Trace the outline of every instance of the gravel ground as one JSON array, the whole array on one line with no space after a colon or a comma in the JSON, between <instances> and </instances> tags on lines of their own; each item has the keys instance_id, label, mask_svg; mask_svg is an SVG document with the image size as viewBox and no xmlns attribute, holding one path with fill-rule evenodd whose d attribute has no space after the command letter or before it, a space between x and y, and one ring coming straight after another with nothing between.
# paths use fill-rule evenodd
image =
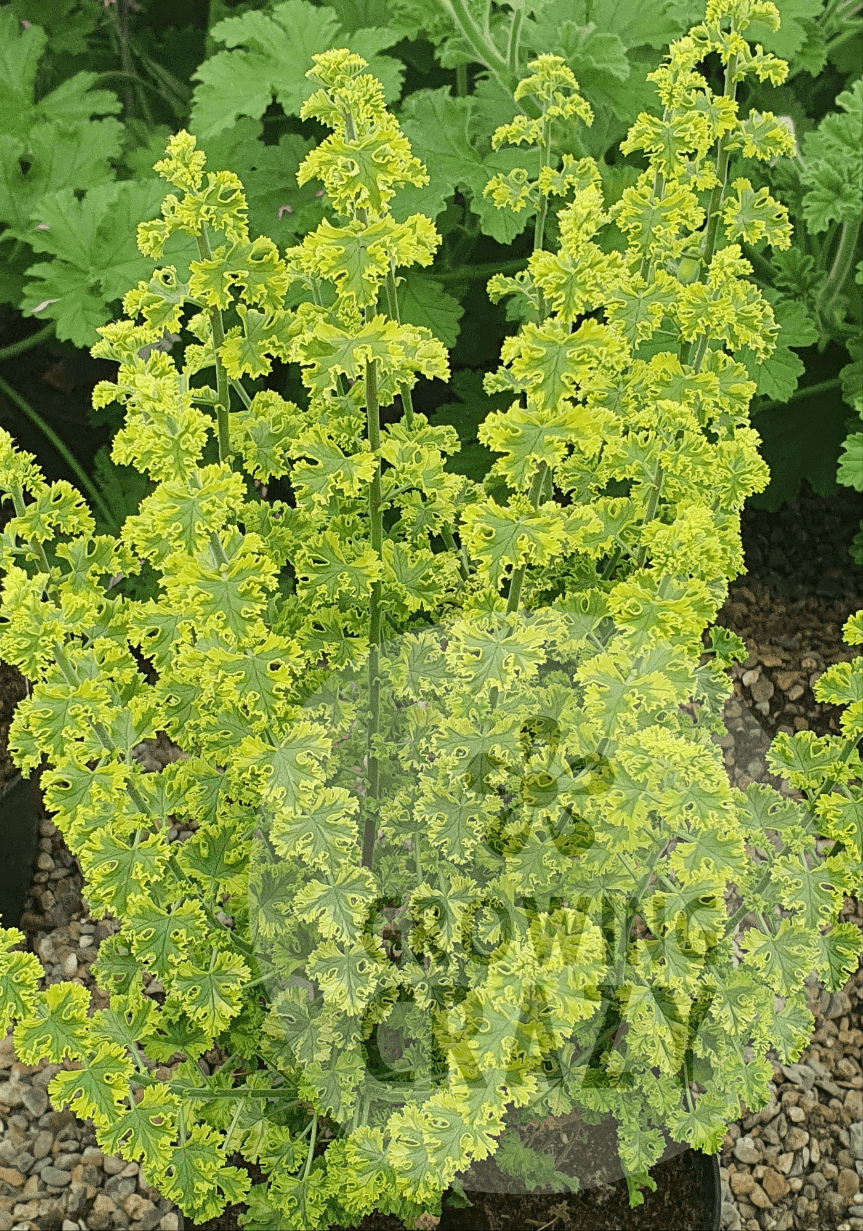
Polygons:
<instances>
[{"instance_id":1,"label":"gravel ground","mask_svg":"<svg viewBox=\"0 0 863 1231\"><path fill-rule=\"evenodd\" d=\"M788 786L766 773L765 753L776 730L810 728L819 733L836 730L836 711L816 704L810 687L827 664L853 655L841 640L841 623L863 603L863 571L851 565L845 554L859 515L843 493L828 503L804 495L777 514L747 513L744 529L749 574L733 586L719 621L745 638L750 658L734 670L735 692L725 707L727 735L720 741L731 783L744 788L750 781L766 781L788 793ZM775 1067L769 1106L731 1126L722 1150L723 1228L753 1231L863 1231L863 969L838 994L825 993L814 980L808 991L816 1027L811 1044L795 1066ZM173 1204L143 1183L136 1163L102 1155L91 1123L52 1108L45 1088L60 1065L25 1066L16 1060L11 1033L0 1044L0 1231L30 1228L84 1229L135 1228L183 1229L183 1217ZM46 819L41 822L38 872L20 924L29 949L41 956L48 984L71 979L91 990L94 1011L108 1003L88 972L102 939L119 929L112 920L91 921L81 896L82 876L56 827ZM141 764L154 771L180 754L163 738L140 745ZM863 904L846 897L843 917L863 927ZM216 1050L199 1062L206 1073L227 1058ZM171 839L182 842L193 830L170 831ZM175 1065L152 1067L163 1078Z\"/></svg>"}]
</instances>

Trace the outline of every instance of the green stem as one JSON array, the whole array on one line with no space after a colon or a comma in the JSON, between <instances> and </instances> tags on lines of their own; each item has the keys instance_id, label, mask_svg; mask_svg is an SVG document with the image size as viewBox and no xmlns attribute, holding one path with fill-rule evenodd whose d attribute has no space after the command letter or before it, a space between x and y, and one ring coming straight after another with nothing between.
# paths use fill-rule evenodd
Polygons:
<instances>
[{"instance_id":1,"label":"green stem","mask_svg":"<svg viewBox=\"0 0 863 1231\"><path fill-rule=\"evenodd\" d=\"M310 1172L314 1154L316 1139L318 1120L317 1112L314 1112L312 1124L312 1128L308 1154L302 1179L303 1181L307 1180Z\"/></svg>"},{"instance_id":2,"label":"green stem","mask_svg":"<svg viewBox=\"0 0 863 1231\"><path fill-rule=\"evenodd\" d=\"M654 169L654 179L651 192L651 204L657 201L661 201L664 191L664 178L657 165ZM640 277L647 279L651 262L646 246L639 269ZM668 109L666 108L663 115L663 123L668 119Z\"/></svg>"},{"instance_id":3,"label":"green stem","mask_svg":"<svg viewBox=\"0 0 863 1231\"><path fill-rule=\"evenodd\" d=\"M225 462L229 460L231 451L230 446L229 421L230 399L229 382L227 374L219 354L219 349L225 338L222 314L220 308L211 308L210 314L216 369L218 402L216 407L219 449L219 460ZM200 259L204 261L213 259L207 229L204 224L201 234L196 237Z\"/></svg>"},{"instance_id":4,"label":"green stem","mask_svg":"<svg viewBox=\"0 0 863 1231\"><path fill-rule=\"evenodd\" d=\"M841 386L841 381L839 377L835 377L798 389L785 402L769 401L755 408L753 413L757 414L780 407L786 406L792 402L811 396L815 396Z\"/></svg>"},{"instance_id":5,"label":"green stem","mask_svg":"<svg viewBox=\"0 0 863 1231\"><path fill-rule=\"evenodd\" d=\"M117 521L95 485L61 439L46 422L4 379L0 376L0 390L42 433L56 449L89 497L94 507L98 508L106 524L113 529L118 529Z\"/></svg>"},{"instance_id":6,"label":"green stem","mask_svg":"<svg viewBox=\"0 0 863 1231\"><path fill-rule=\"evenodd\" d=\"M857 738L853 736L847 740L844 748L839 760L838 765L845 765L857 747L859 742ZM814 803L821 795L831 791L836 784L836 780L832 779L823 781L809 803Z\"/></svg>"},{"instance_id":7,"label":"green stem","mask_svg":"<svg viewBox=\"0 0 863 1231\"><path fill-rule=\"evenodd\" d=\"M517 611L520 600L522 588L526 571L526 565L522 564L514 571L511 581L507 605L507 613L513 613ZM531 485L529 496L533 509L537 508L545 477L548 466L546 462L542 462L535 473Z\"/></svg>"},{"instance_id":8,"label":"green stem","mask_svg":"<svg viewBox=\"0 0 863 1231\"><path fill-rule=\"evenodd\" d=\"M663 481L663 472L661 462L658 460L652 482L651 490L644 518L643 527L650 523L655 516ZM637 567L642 568L645 562L647 553L646 545L642 544L636 558Z\"/></svg>"},{"instance_id":9,"label":"green stem","mask_svg":"<svg viewBox=\"0 0 863 1231\"><path fill-rule=\"evenodd\" d=\"M620 545L616 545L601 574L601 580L608 580L611 576L620 558L622 549Z\"/></svg>"},{"instance_id":10,"label":"green stem","mask_svg":"<svg viewBox=\"0 0 863 1231\"><path fill-rule=\"evenodd\" d=\"M396 323L400 323L400 315L395 277L395 263L391 259L387 274L385 286L388 314ZM404 411L406 425L409 429L413 426L414 415L411 391L408 385L398 387L398 391Z\"/></svg>"},{"instance_id":11,"label":"green stem","mask_svg":"<svg viewBox=\"0 0 863 1231\"><path fill-rule=\"evenodd\" d=\"M181 1094L186 1098L203 1098L207 1099L218 1098L254 1098L283 1097L294 1092L290 1089L270 1088L235 1087L227 1090L204 1090L198 1087L189 1087L170 1085L171 1091ZM282 1106L301 1106L299 1100L295 1100ZM153 1079L155 1084L165 1086L157 1079Z\"/></svg>"},{"instance_id":12,"label":"green stem","mask_svg":"<svg viewBox=\"0 0 863 1231\"><path fill-rule=\"evenodd\" d=\"M518 77L518 67L520 36L525 14L523 8L516 8L513 13L508 35L507 56L507 63L509 70L514 76Z\"/></svg>"},{"instance_id":13,"label":"green stem","mask_svg":"<svg viewBox=\"0 0 863 1231\"><path fill-rule=\"evenodd\" d=\"M386 292L389 317L400 324L400 316L395 278L395 265L391 260L386 282ZM448 549L457 555L460 574L463 580L467 579L469 572L467 556L464 549L457 546L450 526L447 524L442 527L441 534ZM404 412L406 425L410 430L414 421L414 414L411 389L406 385L398 387ZM394 496L391 492L390 499Z\"/></svg>"},{"instance_id":14,"label":"green stem","mask_svg":"<svg viewBox=\"0 0 863 1231\"><path fill-rule=\"evenodd\" d=\"M462 580L467 580L469 573L469 562L466 550L463 545L459 546L456 542L450 526L444 524L441 529L441 535L447 548L457 555L459 571Z\"/></svg>"},{"instance_id":15,"label":"green stem","mask_svg":"<svg viewBox=\"0 0 863 1231\"><path fill-rule=\"evenodd\" d=\"M548 194L543 193L540 198L540 202L535 222L534 242L533 247L535 252L542 249L544 236L544 230L548 209ZM540 169L550 166L551 150L551 122L544 124L545 130L543 144L540 151ZM541 296L540 305L540 318L544 317L545 311Z\"/></svg>"},{"instance_id":16,"label":"green stem","mask_svg":"<svg viewBox=\"0 0 863 1231\"><path fill-rule=\"evenodd\" d=\"M250 409L252 401L242 384L240 380L231 378L230 383L230 387L236 391L241 401L246 409Z\"/></svg>"},{"instance_id":17,"label":"green stem","mask_svg":"<svg viewBox=\"0 0 863 1231\"><path fill-rule=\"evenodd\" d=\"M730 130L729 134L723 134L718 141L716 161L716 172L717 182L712 191L708 211L708 219L702 248L703 272L708 269L714 255L720 219L720 212L725 189L730 157L729 138L735 130ZM737 55L733 53L726 66L724 89L724 96L733 102L736 98L737 82L732 80L737 66Z\"/></svg>"},{"instance_id":18,"label":"green stem","mask_svg":"<svg viewBox=\"0 0 863 1231\"><path fill-rule=\"evenodd\" d=\"M209 541L214 555L220 565L229 565L230 562L225 552L217 533L212 530Z\"/></svg>"},{"instance_id":19,"label":"green stem","mask_svg":"<svg viewBox=\"0 0 863 1231\"><path fill-rule=\"evenodd\" d=\"M478 61L486 67L506 93L511 95L514 91L518 81L507 62L483 31L479 29L467 5L464 0L442 0L442 6L459 28L463 36L473 51ZM536 114L531 118L537 118Z\"/></svg>"},{"instance_id":20,"label":"green stem","mask_svg":"<svg viewBox=\"0 0 863 1231\"><path fill-rule=\"evenodd\" d=\"M369 649L368 672L369 698L368 753L369 796L370 802L364 828L362 862L365 867L371 868L376 819L374 809L379 793L379 761L373 745L378 731L380 699L380 664L379 655L382 626L382 585L379 579L372 584L369 602ZM367 410L367 425L369 446L376 459L376 466L369 488L370 540L372 549L379 560L382 555L383 530L382 493L380 453L380 427L376 359L365 365L365 394Z\"/></svg>"},{"instance_id":21,"label":"green stem","mask_svg":"<svg viewBox=\"0 0 863 1231\"><path fill-rule=\"evenodd\" d=\"M527 268L527 258L522 257L506 261L463 266L457 269L434 271L433 275L436 280L444 282L463 282L490 278L497 273L507 274L520 272Z\"/></svg>"},{"instance_id":22,"label":"green stem","mask_svg":"<svg viewBox=\"0 0 863 1231\"><path fill-rule=\"evenodd\" d=\"M37 558L43 572L50 575L51 568L46 556L43 545L35 539L30 539L29 544L31 550ZM19 483L9 489L17 517L24 517L26 512L23 494L23 489Z\"/></svg>"},{"instance_id":23,"label":"green stem","mask_svg":"<svg viewBox=\"0 0 863 1231\"><path fill-rule=\"evenodd\" d=\"M733 934L739 921L750 911L750 907L745 901L732 916L727 921L725 928L724 936L726 937ZM771 874L769 869L762 877L754 891L754 896L758 896L771 883Z\"/></svg>"},{"instance_id":24,"label":"green stem","mask_svg":"<svg viewBox=\"0 0 863 1231\"><path fill-rule=\"evenodd\" d=\"M708 337L706 333L701 335L698 341L695 355L692 361L692 365L694 372L699 372L705 356L708 345Z\"/></svg>"},{"instance_id":25,"label":"green stem","mask_svg":"<svg viewBox=\"0 0 863 1231\"><path fill-rule=\"evenodd\" d=\"M816 305L816 312L823 329L829 331L837 327L833 309L847 278L855 263L856 250L861 228L861 220L843 222L839 243L831 268L817 298Z\"/></svg>"},{"instance_id":26,"label":"green stem","mask_svg":"<svg viewBox=\"0 0 863 1231\"><path fill-rule=\"evenodd\" d=\"M52 336L56 329L56 322L50 320L42 329L22 340L0 349L0 363L24 353Z\"/></svg>"},{"instance_id":27,"label":"green stem","mask_svg":"<svg viewBox=\"0 0 863 1231\"><path fill-rule=\"evenodd\" d=\"M468 90L467 64L463 63L459 63L456 67L456 97L462 97L467 96Z\"/></svg>"}]
</instances>

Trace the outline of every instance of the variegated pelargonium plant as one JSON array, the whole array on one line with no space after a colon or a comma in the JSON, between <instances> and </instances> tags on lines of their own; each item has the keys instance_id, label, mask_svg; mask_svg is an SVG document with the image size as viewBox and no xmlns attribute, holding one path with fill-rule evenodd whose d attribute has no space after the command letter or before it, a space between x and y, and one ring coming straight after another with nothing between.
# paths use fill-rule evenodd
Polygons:
<instances>
[{"instance_id":1,"label":"variegated pelargonium plant","mask_svg":"<svg viewBox=\"0 0 863 1231\"><path fill-rule=\"evenodd\" d=\"M579 1109L587 1119L616 1116L620 1158L636 1204L667 1138L716 1152L728 1121L767 1102L771 1058L794 1061L812 1029L801 980L812 969L834 990L856 965L861 936L836 914L861 877L860 672L836 664L815 685L818 699L846 704L841 737L777 736L769 764L800 790L793 800L762 784L732 791L715 741L739 639L711 625L741 562L739 509L768 479L746 411L754 389L734 351L769 355L779 332L736 241L790 243L784 208L743 179L724 183L733 149L766 161L790 153L793 138L770 113L739 116L734 92L749 74L780 83L787 66L745 40L750 21L779 21L772 3L709 0L705 21L673 45L654 79L663 113L638 116L621 150L644 152L648 165L609 208L595 160L554 154L561 132L593 115L560 58L540 55L515 93L532 104L494 138L526 147L524 168L487 185L499 208L535 212L534 251L523 274L490 280L491 296L517 295L519 327L484 385L513 399L484 420L479 437L498 457L482 485L448 467L459 438L412 408L416 380L448 377L448 353L429 329L399 322L399 268L432 262L439 234L421 213L397 222L390 205L400 187L426 178L362 58L343 49L316 56L305 110L333 131L304 161L299 179L320 178L343 224L326 221L282 257L267 236L249 237L242 185L230 171L209 172L190 134L173 136L157 169L176 189L137 236L155 262L178 230L198 243L186 282L169 265L125 295L126 318L105 327L93 354L119 363L117 381L96 386L95 404L121 399L127 415L112 452L156 485L116 538L97 534L84 500L67 482L46 483L32 459L0 433L0 486L15 510L3 533L0 653L33 683L13 722L9 747L24 772L42 763L45 801L82 868L90 914L121 921L92 968L110 1003L93 1011L80 983L40 987L42 968L15 928L3 933L2 1016L23 1062L74 1060L50 1081L51 1100L93 1120L102 1148L142 1163L144 1177L199 1222L245 1198L247 1228L326 1228L379 1208L415 1225L440 1212L442 1191L519 1121ZM307 406L246 384L270 373L273 357L301 365ZM164 729L188 756L146 776L131 751ZM111 583L147 568L155 579L155 598L131 598ZM725 66L725 92L714 93L697 66L712 54ZM263 1169L263 1184L225 1161L236 1151ZM168 330L182 335L181 358L154 345ZM172 818L195 831L184 843L168 841ZM844 629L850 645L863 639L860 613ZM205 1052L223 1058L207 1076L195 1062Z\"/></svg>"}]
</instances>

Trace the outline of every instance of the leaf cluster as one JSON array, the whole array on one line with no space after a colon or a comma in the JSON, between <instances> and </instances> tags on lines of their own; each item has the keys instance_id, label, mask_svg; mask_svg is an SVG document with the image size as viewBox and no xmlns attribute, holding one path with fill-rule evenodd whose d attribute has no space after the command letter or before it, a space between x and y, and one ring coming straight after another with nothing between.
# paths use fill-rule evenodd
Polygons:
<instances>
[{"instance_id":1,"label":"leaf cluster","mask_svg":"<svg viewBox=\"0 0 863 1231\"><path fill-rule=\"evenodd\" d=\"M102 1147L141 1162L147 1180L199 1222L246 1198L249 1226L321 1228L379 1209L412 1220L439 1211L441 1193L460 1170L495 1151L512 1115L613 1114L634 1200L670 1136L716 1152L728 1121L767 1102L771 1055L793 1062L812 1029L801 980L812 969L836 989L856 965L860 935L835 917L860 875L860 673L840 664L821 676L819 698L846 705L841 737L776 739L770 764L801 792L792 800L763 785L732 791L715 740L739 639L703 636L742 566L739 509L768 479L747 414L754 387L735 352L770 358L780 329L740 247L755 235L784 250L791 231L782 205L740 176L724 191L731 150L750 141L778 158L786 138L737 116L735 86L749 75L781 81L786 65L746 37L750 23L779 24L773 4L713 1L652 74L663 114L640 113L625 142L648 166L610 202L596 160L558 148L556 122L588 124L595 115L561 56L540 54L514 94L536 100L538 116L511 115L493 137L521 160L487 179L489 209L534 217L534 248L522 273L491 278L489 295L512 298L520 324L483 387L503 402L474 427L495 461L483 482L446 464L460 449L455 429L414 409L414 387L450 375L446 346L429 328L401 319L402 270L431 265L441 237L430 216L395 206L429 178L363 55L344 46L315 53L299 113L330 130L300 163L298 182L322 182L334 213L286 249L250 230L248 197L237 173L211 169L191 133L173 135L155 169L173 188L137 230L138 249L154 264L179 240L195 246L186 268L167 262L124 293L124 318L101 326L93 354L117 363L117 381L98 384L93 404L123 407L112 456L154 485L116 535L96 534L92 514L71 484L45 481L34 460L0 432L0 484L15 511L1 538L0 654L33 681L10 730L10 751L25 772L42 764L46 804L82 866L90 914L122 921L92 969L110 1004L89 1017L85 988L40 986L41 966L9 929L0 963L0 1012L22 1060L76 1061L52 1078L52 1099L93 1120ZM186 753L157 776L143 773L133 749L164 729ZM265 386L275 360L299 365L303 404ZM112 583L147 566L157 580L155 597L122 596ZM713 54L725 65L725 92L715 93L697 67ZM262 1167L263 1185L225 1162L234 1150ZM207 1077L195 1061L215 1045L229 1058ZM183 1060L164 1083L153 1069L179 1054ZM849 645L863 640L859 613L844 629ZM183 844L167 839L177 821L194 831ZM560 207L549 248L545 228L554 199ZM275 480L287 496L265 500L261 485ZM186 331L181 353L157 344ZM600 242L616 226L623 247Z\"/></svg>"}]
</instances>

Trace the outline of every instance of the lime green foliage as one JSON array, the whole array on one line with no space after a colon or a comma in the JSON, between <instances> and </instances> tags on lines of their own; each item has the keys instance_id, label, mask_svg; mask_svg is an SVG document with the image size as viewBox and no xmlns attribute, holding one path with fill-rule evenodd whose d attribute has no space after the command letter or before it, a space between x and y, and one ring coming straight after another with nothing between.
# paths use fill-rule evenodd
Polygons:
<instances>
[{"instance_id":1,"label":"lime green foliage","mask_svg":"<svg viewBox=\"0 0 863 1231\"><path fill-rule=\"evenodd\" d=\"M773 4L710 1L706 14L652 75L664 116L640 114L626 141L649 165L608 207L595 160L558 151L556 132L594 118L576 80L558 55L538 56L515 92L537 114L512 113L494 136L515 158L487 182L487 208L535 222L527 270L490 279L490 295L512 297L520 324L484 389L501 400L474 430L496 460L483 484L457 470L457 432L416 412L410 393L420 379L448 379L448 351L431 329L400 319L403 270L430 267L441 238L429 217L392 208L428 178L362 56L343 48L316 53L302 110L332 131L303 161L297 179L323 183L336 214L285 251L249 230L244 186L233 171L211 171L189 132L174 135L156 169L174 188L137 232L140 251L156 262L176 235L196 244L187 275L169 263L125 293L125 318L102 327L93 354L118 363L117 381L98 384L93 404L124 407L112 455L154 484L116 537L97 534L84 500L66 483L47 484L29 456L0 434L0 475L15 512L1 538L0 654L34 683L9 732L12 755L26 773L46 758L45 800L84 871L90 913L122 920L93 969L111 1004L89 1018L83 988L39 988L34 955L11 950L0 957L2 1026L14 1021L19 1058L81 1061L52 1079L52 1098L93 1119L102 1148L142 1162L144 1177L200 1222L245 1197L250 1227L318 1229L379 1209L415 1223L461 1169L495 1151L510 1117L613 1112L634 1203L663 1147L662 1134L716 1152L728 1121L767 1102L771 1051L786 1063L798 1057L811 1028L801 976L814 969L835 989L857 964L858 931L835 923L843 893L859 883L860 676L834 667L821 678L822 698L846 704L842 737L777 739L773 764L802 791L793 801L763 785L733 792L714 741L740 640L714 631L705 663L702 637L742 566L739 509L768 480L746 412L754 387L734 351L769 359L779 330L738 242L749 233L785 248L790 230L782 207L739 177L725 189L730 149L756 137L736 114L735 87L750 74L781 81L786 65L746 40L750 18L777 26ZM162 729L188 754L155 777L143 774L131 751ZM246 381L270 375L274 358L301 366L304 406ZM111 583L148 563L159 583L153 599L120 597ZM716 96L696 67L711 52L725 64L725 94ZM225 1160L235 1151L260 1165L267 1181L255 1187ZM209 1077L194 1062L216 1043L230 1059ZM290 499L263 500L251 480L280 482ZM185 327L194 339L172 354L154 344ZM186 1059L166 1083L151 1069L179 1052ZM551 198L559 197L558 240L545 248ZM757 138L778 157L785 141L770 124ZM196 828L183 845L166 840L173 819ZM163 1005L143 985L144 970L165 990ZM833 841L826 859L815 851L819 832ZM615 225L623 246L600 245ZM132 650L151 660L151 684Z\"/></svg>"}]
</instances>

